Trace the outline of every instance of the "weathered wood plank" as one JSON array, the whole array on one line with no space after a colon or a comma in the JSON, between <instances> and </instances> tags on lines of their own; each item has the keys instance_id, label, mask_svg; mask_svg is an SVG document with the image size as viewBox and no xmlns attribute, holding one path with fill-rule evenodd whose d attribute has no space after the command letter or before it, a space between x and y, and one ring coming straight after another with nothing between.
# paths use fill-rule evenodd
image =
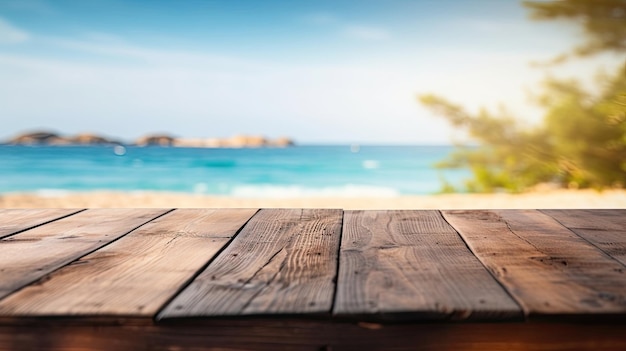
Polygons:
<instances>
[{"instance_id":1,"label":"weathered wood plank","mask_svg":"<svg viewBox=\"0 0 626 351\"><path fill-rule=\"evenodd\" d=\"M575 233L587 240L626 266L626 209L614 209L612 210L542 210L542 212L547 214Z\"/></svg>"},{"instance_id":2,"label":"weathered wood plank","mask_svg":"<svg viewBox=\"0 0 626 351\"><path fill-rule=\"evenodd\" d=\"M352 323L330 323L326 320L278 319L258 319L247 317L235 319L216 319L183 324L173 323L139 326L112 326L54 323L21 327L0 325L0 350L44 350L48 351L85 350L235 350L295 351L388 350L434 351L438 350L511 351L570 351L574 350L607 351L625 350L624 324L568 323L429 323L380 325L376 328Z\"/></svg>"},{"instance_id":3,"label":"weathered wood plank","mask_svg":"<svg viewBox=\"0 0 626 351\"><path fill-rule=\"evenodd\" d=\"M149 221L169 211L161 209L90 209L62 219L26 231L0 240L0 299L16 290L41 278L47 274L120 237Z\"/></svg>"},{"instance_id":4,"label":"weathered wood plank","mask_svg":"<svg viewBox=\"0 0 626 351\"><path fill-rule=\"evenodd\" d=\"M180 294L159 314L159 318L195 317L204 316L229 316L249 314L301 314L330 313L332 304L342 217L342 210L303 209L281 209L277 210L262 210L252 218L228 247Z\"/></svg>"},{"instance_id":5,"label":"weathered wood plank","mask_svg":"<svg viewBox=\"0 0 626 351\"><path fill-rule=\"evenodd\" d=\"M78 209L0 209L0 239L32 228L76 213L82 210Z\"/></svg>"},{"instance_id":6,"label":"weathered wood plank","mask_svg":"<svg viewBox=\"0 0 626 351\"><path fill-rule=\"evenodd\" d=\"M444 216L449 223L456 228L476 255L492 272L517 300L530 317L566 316L583 318L603 315L626 316L626 276L622 265L566 228L550 217L536 210L495 210L493 211L443 211Z\"/></svg>"},{"instance_id":7,"label":"weathered wood plank","mask_svg":"<svg viewBox=\"0 0 626 351\"><path fill-rule=\"evenodd\" d=\"M501 319L522 318L522 311L512 299L471 252L453 228L443 219L438 211L346 211L344 220L336 301L334 311L336 315L363 319L396 319L409 320L432 319Z\"/></svg>"},{"instance_id":8,"label":"weathered wood plank","mask_svg":"<svg viewBox=\"0 0 626 351\"><path fill-rule=\"evenodd\" d=\"M68 265L50 275L46 281L26 287L0 302L0 315L39 316L124 316L153 317L158 310L218 252L257 211L256 209L227 209L221 210L199 209L184 209L171 212L137 229L119 240Z\"/></svg>"}]
</instances>

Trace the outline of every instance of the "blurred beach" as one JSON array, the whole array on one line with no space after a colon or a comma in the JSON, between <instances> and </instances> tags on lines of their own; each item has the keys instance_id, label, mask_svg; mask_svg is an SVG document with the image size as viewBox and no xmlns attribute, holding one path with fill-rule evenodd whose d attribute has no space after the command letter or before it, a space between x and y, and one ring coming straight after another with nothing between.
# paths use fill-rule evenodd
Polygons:
<instances>
[{"instance_id":1,"label":"blurred beach","mask_svg":"<svg viewBox=\"0 0 626 351\"><path fill-rule=\"evenodd\" d=\"M624 45L606 39L624 31L624 8L620 0L588 7L574 0L541 2L516 1L430 2L253 2L152 2L148 12L142 2L42 1L27 6L18 1L0 1L0 131L0 207L329 207L350 209L553 208L626 208L626 192L619 190L566 190L587 188L622 189L626 186Z\"/></svg>"},{"instance_id":2,"label":"blurred beach","mask_svg":"<svg viewBox=\"0 0 626 351\"><path fill-rule=\"evenodd\" d=\"M564 190L546 186L538 186L531 192L520 194L477 194L461 193L439 194L444 178L448 184L459 185L470 175L464 170L442 172L432 166L455 150L450 146L299 146L283 148L224 149L152 147L125 147L123 153L111 146L64 147L60 146L0 146L0 207L13 208L154 207L253 208L286 208L402 209L575 208L626 208L626 190Z\"/></svg>"},{"instance_id":3,"label":"blurred beach","mask_svg":"<svg viewBox=\"0 0 626 351\"><path fill-rule=\"evenodd\" d=\"M418 1L396 2L210 2L152 2L148 12L142 2L41 1L25 6L19 1L0 1L0 197L1 207L299 207L384 208L626 208L624 191L561 190L591 188L625 188L624 42L606 40L624 32L624 4L618 0L587 7L578 1L498 1L446 2ZM504 194L547 183L552 185L519 195ZM477 152L462 154L456 144Z\"/></svg>"},{"instance_id":4,"label":"blurred beach","mask_svg":"<svg viewBox=\"0 0 626 351\"><path fill-rule=\"evenodd\" d=\"M453 151L452 146L395 146L345 145L327 146L309 145L280 148L273 147L253 148L196 148L151 146L147 147L102 145L88 146L0 146L0 193L32 193L43 196L60 195L77 192L107 191L118 192L158 192L245 198L351 197L394 197L404 195L425 195L440 192L443 176L450 183L458 184L469 174L463 170L440 171L432 166Z\"/></svg>"},{"instance_id":5,"label":"blurred beach","mask_svg":"<svg viewBox=\"0 0 626 351\"><path fill-rule=\"evenodd\" d=\"M118 208L123 207L196 208L340 208L349 210L358 209L488 209L492 208L513 209L530 209L535 208L546 209L587 208L626 208L626 190L609 190L600 192L593 190L549 190L520 194L462 194L416 195L385 197L308 197L258 198L174 193L166 192L81 192L55 195L51 194L43 195L32 193L14 193L0 195L0 208L82 208L89 207L98 208L103 207Z\"/></svg>"}]
</instances>

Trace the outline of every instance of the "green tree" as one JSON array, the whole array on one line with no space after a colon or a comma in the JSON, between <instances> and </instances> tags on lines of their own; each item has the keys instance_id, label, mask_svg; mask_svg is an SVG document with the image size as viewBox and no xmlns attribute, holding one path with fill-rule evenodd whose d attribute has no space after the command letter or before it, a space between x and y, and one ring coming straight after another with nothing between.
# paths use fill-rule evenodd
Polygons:
<instances>
[{"instance_id":1,"label":"green tree","mask_svg":"<svg viewBox=\"0 0 626 351\"><path fill-rule=\"evenodd\" d=\"M583 43L575 47L571 54L578 56L587 56L598 53L608 51L619 53L626 51L626 0L558 0L556 1L523 1L524 5L531 11L531 18L538 20L565 20L573 22L582 27L584 38ZM559 57L559 61L567 58L568 54L564 54Z\"/></svg>"},{"instance_id":2,"label":"green tree","mask_svg":"<svg viewBox=\"0 0 626 351\"><path fill-rule=\"evenodd\" d=\"M597 94L586 91L574 80L565 81L552 79L545 80L543 93L536 100L546 110L542 124L532 127L524 126L504 110L494 114L484 109L477 114L470 114L461 107L433 94L419 97L421 103L446 119L454 126L467 130L470 136L478 142L478 147L460 148L448 159L438 165L443 168L470 168L474 177L466 182L466 190L474 192L490 192L500 190L515 192L523 191L536 184L549 182L566 187L624 187L626 183L626 66L613 75L601 76ZM621 53L626 51L626 0L561 0L557 1L525 1L524 5L530 9L532 18L540 20L566 19L583 26L585 36L584 43L574 49L573 54L582 57L605 51L611 51ZM573 55L565 54L559 57L560 61Z\"/></svg>"}]
</instances>

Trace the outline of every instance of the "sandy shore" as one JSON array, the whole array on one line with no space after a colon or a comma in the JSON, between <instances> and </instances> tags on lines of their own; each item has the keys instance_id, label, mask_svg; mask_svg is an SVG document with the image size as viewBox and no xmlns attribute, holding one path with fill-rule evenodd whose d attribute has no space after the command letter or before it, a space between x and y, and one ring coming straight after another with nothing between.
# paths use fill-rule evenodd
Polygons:
<instances>
[{"instance_id":1,"label":"sandy shore","mask_svg":"<svg viewBox=\"0 0 626 351\"><path fill-rule=\"evenodd\" d=\"M526 208L626 208L626 190L614 190L599 192L592 190L551 190L551 191L527 193L514 195L510 194L452 194L417 196L405 196L380 198L316 197L294 198L239 198L171 193L149 192L130 193L124 192L92 192L45 196L27 193L0 194L0 208L82 208L119 207L206 208L332 208L355 209L478 209L501 208L521 209Z\"/></svg>"}]
</instances>

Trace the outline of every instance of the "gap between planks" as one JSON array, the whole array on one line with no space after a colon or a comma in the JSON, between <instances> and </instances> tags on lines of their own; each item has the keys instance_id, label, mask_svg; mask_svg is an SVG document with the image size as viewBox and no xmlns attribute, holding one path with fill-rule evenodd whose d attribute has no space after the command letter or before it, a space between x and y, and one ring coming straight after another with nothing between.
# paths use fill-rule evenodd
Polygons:
<instances>
[{"instance_id":1,"label":"gap between planks","mask_svg":"<svg viewBox=\"0 0 626 351\"><path fill-rule=\"evenodd\" d=\"M157 319L213 317L267 314L330 315L333 300L334 282L337 272L336 267L343 211L326 209L261 209L248 223L235 238L203 272L159 313Z\"/></svg>"},{"instance_id":2,"label":"gap between planks","mask_svg":"<svg viewBox=\"0 0 626 351\"><path fill-rule=\"evenodd\" d=\"M508 290L523 308L526 315L531 318L564 318L597 319L608 318L623 319L626 315L626 281L622 265L604 252L577 235L551 217L536 210L491 210L487 211L471 210L447 210L442 212L447 221L459 232L474 253Z\"/></svg>"},{"instance_id":3,"label":"gap between planks","mask_svg":"<svg viewBox=\"0 0 626 351\"><path fill-rule=\"evenodd\" d=\"M27 317L67 317L96 318L109 316L113 319L123 317L142 317L151 319L161 307L207 263L255 213L257 209L197 210L174 210L131 232L113 243L89 254L49 275L45 281L30 285L0 301L0 314Z\"/></svg>"},{"instance_id":4,"label":"gap between planks","mask_svg":"<svg viewBox=\"0 0 626 351\"><path fill-rule=\"evenodd\" d=\"M337 317L376 321L445 320L518 320L523 317L520 308L468 248L457 232L444 220L439 212L434 210L383 210L379 211L346 211L340 258L338 288L334 313Z\"/></svg>"},{"instance_id":5,"label":"gap between planks","mask_svg":"<svg viewBox=\"0 0 626 351\"><path fill-rule=\"evenodd\" d=\"M20 233L0 240L0 250L2 254L0 258L0 300L24 287L39 281L56 270L122 237L148 222L170 211L161 209L90 209L76 214Z\"/></svg>"},{"instance_id":6,"label":"gap between planks","mask_svg":"<svg viewBox=\"0 0 626 351\"><path fill-rule=\"evenodd\" d=\"M83 209L0 209L0 239L2 239L39 226L71 216L85 210Z\"/></svg>"}]
</instances>

